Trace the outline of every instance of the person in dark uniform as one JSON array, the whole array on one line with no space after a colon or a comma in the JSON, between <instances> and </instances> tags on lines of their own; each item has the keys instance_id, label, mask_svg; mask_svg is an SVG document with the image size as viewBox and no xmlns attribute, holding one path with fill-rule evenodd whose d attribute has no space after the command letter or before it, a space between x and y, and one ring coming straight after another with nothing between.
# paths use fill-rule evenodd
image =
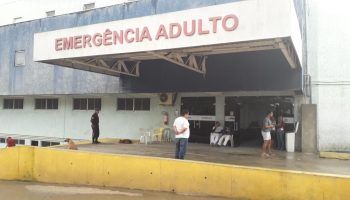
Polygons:
<instances>
[{"instance_id":1,"label":"person in dark uniform","mask_svg":"<svg viewBox=\"0 0 350 200\"><path fill-rule=\"evenodd\" d=\"M91 125L93 133L92 134L92 143L95 144L99 144L98 138L100 133L99 126L99 117L98 115L100 110L99 108L95 108L95 112L94 113L91 117Z\"/></svg>"}]
</instances>

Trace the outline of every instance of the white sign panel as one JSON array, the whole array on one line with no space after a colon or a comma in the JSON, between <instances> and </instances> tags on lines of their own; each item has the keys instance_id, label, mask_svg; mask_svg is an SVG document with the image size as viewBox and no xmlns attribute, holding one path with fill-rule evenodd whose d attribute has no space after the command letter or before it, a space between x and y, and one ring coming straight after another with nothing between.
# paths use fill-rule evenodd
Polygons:
<instances>
[{"instance_id":1,"label":"white sign panel","mask_svg":"<svg viewBox=\"0 0 350 200\"><path fill-rule=\"evenodd\" d=\"M235 116L225 116L225 122L234 122L235 120Z\"/></svg>"},{"instance_id":2,"label":"white sign panel","mask_svg":"<svg viewBox=\"0 0 350 200\"><path fill-rule=\"evenodd\" d=\"M189 115L189 116L188 120L199 121L214 121L216 120L216 116L199 115Z\"/></svg>"},{"instance_id":3,"label":"white sign panel","mask_svg":"<svg viewBox=\"0 0 350 200\"><path fill-rule=\"evenodd\" d=\"M295 123L295 121L293 117L283 117L284 124L285 123Z\"/></svg>"},{"instance_id":4,"label":"white sign panel","mask_svg":"<svg viewBox=\"0 0 350 200\"><path fill-rule=\"evenodd\" d=\"M292 0L249 0L181 11L130 19L116 21L73 28L34 34L34 61L40 61L56 59L128 53L192 47L248 41L285 37L289 37L291 33L292 11Z\"/></svg>"}]
</instances>

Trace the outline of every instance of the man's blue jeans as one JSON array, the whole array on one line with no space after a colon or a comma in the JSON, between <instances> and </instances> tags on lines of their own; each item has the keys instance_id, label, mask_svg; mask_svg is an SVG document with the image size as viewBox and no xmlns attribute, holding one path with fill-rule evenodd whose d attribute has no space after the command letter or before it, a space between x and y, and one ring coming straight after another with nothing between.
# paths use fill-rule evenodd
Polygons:
<instances>
[{"instance_id":1,"label":"man's blue jeans","mask_svg":"<svg viewBox=\"0 0 350 200\"><path fill-rule=\"evenodd\" d=\"M188 142L188 138L176 138L176 149L175 158L178 159L184 159L187 147Z\"/></svg>"}]
</instances>

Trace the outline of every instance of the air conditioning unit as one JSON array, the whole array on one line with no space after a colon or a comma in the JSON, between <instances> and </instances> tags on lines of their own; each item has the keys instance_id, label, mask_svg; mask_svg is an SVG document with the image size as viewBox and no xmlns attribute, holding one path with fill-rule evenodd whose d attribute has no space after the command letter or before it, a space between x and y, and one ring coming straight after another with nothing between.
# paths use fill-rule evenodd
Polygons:
<instances>
[{"instance_id":1,"label":"air conditioning unit","mask_svg":"<svg viewBox=\"0 0 350 200\"><path fill-rule=\"evenodd\" d=\"M172 93L160 93L159 96L159 104L162 105L173 105L174 101L174 94Z\"/></svg>"}]
</instances>

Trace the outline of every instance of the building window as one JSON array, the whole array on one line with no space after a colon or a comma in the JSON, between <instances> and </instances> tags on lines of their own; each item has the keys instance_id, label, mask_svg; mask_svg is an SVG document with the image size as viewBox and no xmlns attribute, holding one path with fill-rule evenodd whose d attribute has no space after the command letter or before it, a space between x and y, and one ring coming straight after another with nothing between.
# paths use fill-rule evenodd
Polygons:
<instances>
[{"instance_id":1,"label":"building window","mask_svg":"<svg viewBox=\"0 0 350 200\"><path fill-rule=\"evenodd\" d=\"M22 19L22 17L16 17L14 18L13 19L13 23L16 23L21 21Z\"/></svg>"},{"instance_id":2,"label":"building window","mask_svg":"<svg viewBox=\"0 0 350 200\"><path fill-rule=\"evenodd\" d=\"M50 146L60 145L60 143L58 142L50 142Z\"/></svg>"},{"instance_id":3,"label":"building window","mask_svg":"<svg viewBox=\"0 0 350 200\"><path fill-rule=\"evenodd\" d=\"M38 146L39 142L38 144L38 141L36 141L32 140L31 142L31 146Z\"/></svg>"},{"instance_id":4,"label":"building window","mask_svg":"<svg viewBox=\"0 0 350 200\"><path fill-rule=\"evenodd\" d=\"M41 146L44 147L50 146L50 142L46 141L41 141Z\"/></svg>"},{"instance_id":5,"label":"building window","mask_svg":"<svg viewBox=\"0 0 350 200\"><path fill-rule=\"evenodd\" d=\"M17 139L19 140L15 140L16 145L17 144L24 145L25 144L25 140L21 139Z\"/></svg>"},{"instance_id":6,"label":"building window","mask_svg":"<svg viewBox=\"0 0 350 200\"><path fill-rule=\"evenodd\" d=\"M123 110L138 111L142 110L143 111L149 111L150 109L150 99L148 98L118 98L117 101L117 110Z\"/></svg>"},{"instance_id":7,"label":"building window","mask_svg":"<svg viewBox=\"0 0 350 200\"><path fill-rule=\"evenodd\" d=\"M50 10L52 11L47 11L46 14L47 17L50 17L55 16L55 10Z\"/></svg>"},{"instance_id":8,"label":"building window","mask_svg":"<svg viewBox=\"0 0 350 200\"><path fill-rule=\"evenodd\" d=\"M4 109L23 109L23 104L24 100L22 99L4 99L3 106Z\"/></svg>"},{"instance_id":9,"label":"building window","mask_svg":"<svg viewBox=\"0 0 350 200\"><path fill-rule=\"evenodd\" d=\"M133 98L118 98L117 101L117 110L133 110Z\"/></svg>"},{"instance_id":10,"label":"building window","mask_svg":"<svg viewBox=\"0 0 350 200\"><path fill-rule=\"evenodd\" d=\"M73 109L76 110L87 110L87 99L74 99L73 102Z\"/></svg>"},{"instance_id":11,"label":"building window","mask_svg":"<svg viewBox=\"0 0 350 200\"><path fill-rule=\"evenodd\" d=\"M5 138L0 138L0 143L5 143L6 142Z\"/></svg>"},{"instance_id":12,"label":"building window","mask_svg":"<svg viewBox=\"0 0 350 200\"><path fill-rule=\"evenodd\" d=\"M148 98L135 98L134 101L134 110L150 110L150 99Z\"/></svg>"},{"instance_id":13,"label":"building window","mask_svg":"<svg viewBox=\"0 0 350 200\"><path fill-rule=\"evenodd\" d=\"M23 50L17 50L19 51L15 51L15 67L20 67L25 66L25 51Z\"/></svg>"},{"instance_id":14,"label":"building window","mask_svg":"<svg viewBox=\"0 0 350 200\"><path fill-rule=\"evenodd\" d=\"M58 99L35 99L35 109L58 109Z\"/></svg>"},{"instance_id":15,"label":"building window","mask_svg":"<svg viewBox=\"0 0 350 200\"><path fill-rule=\"evenodd\" d=\"M95 7L95 3L90 3L88 4L84 4L83 9L84 11L94 9Z\"/></svg>"},{"instance_id":16,"label":"building window","mask_svg":"<svg viewBox=\"0 0 350 200\"><path fill-rule=\"evenodd\" d=\"M42 147L46 147L51 146L58 145L61 143L55 142L45 141L41 141L41 145Z\"/></svg>"},{"instance_id":17,"label":"building window","mask_svg":"<svg viewBox=\"0 0 350 200\"><path fill-rule=\"evenodd\" d=\"M101 109L101 99L99 98L75 98L77 99L73 99L73 109L76 110L95 110L97 108Z\"/></svg>"}]
</instances>

